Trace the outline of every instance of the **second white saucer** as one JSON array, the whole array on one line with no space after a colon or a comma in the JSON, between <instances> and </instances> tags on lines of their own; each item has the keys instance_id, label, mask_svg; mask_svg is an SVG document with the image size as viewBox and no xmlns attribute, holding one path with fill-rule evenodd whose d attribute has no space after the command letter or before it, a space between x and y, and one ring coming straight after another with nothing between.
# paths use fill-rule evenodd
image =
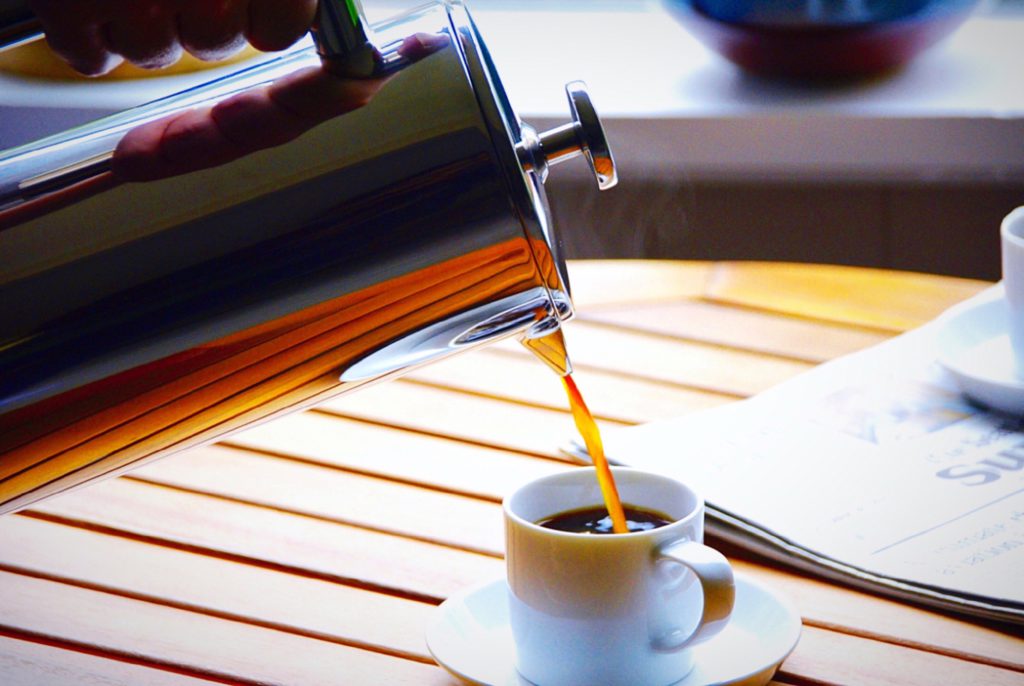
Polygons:
<instances>
[{"instance_id":1,"label":"second white saucer","mask_svg":"<svg viewBox=\"0 0 1024 686\"><path fill-rule=\"evenodd\" d=\"M965 395L986 406L1015 415L1024 414L1024 380L1017 375L1007 329L1009 314L1005 301L1001 296L985 301L967 304L949 311L945 316L938 334L939 362L950 374Z\"/></svg>"},{"instance_id":2,"label":"second white saucer","mask_svg":"<svg viewBox=\"0 0 1024 686\"><path fill-rule=\"evenodd\" d=\"M707 686L711 684L729 684L735 686L760 686L769 682L776 669L795 647L800 634L801 619L791 606L768 589L746 576L736 575L736 603L729 624L718 636L694 648L696 666L688 676L673 686ZM531 686L515 671L513 638L508 623L507 586L503 578L453 596L440 605L426 636L429 650L441 666L464 681L485 686Z\"/></svg>"}]
</instances>

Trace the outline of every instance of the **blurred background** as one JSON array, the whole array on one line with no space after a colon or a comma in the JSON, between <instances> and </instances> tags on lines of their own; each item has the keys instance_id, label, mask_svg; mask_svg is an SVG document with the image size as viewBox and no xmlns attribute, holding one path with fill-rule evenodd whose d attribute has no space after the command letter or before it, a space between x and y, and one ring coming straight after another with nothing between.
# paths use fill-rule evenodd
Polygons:
<instances>
[{"instance_id":1,"label":"blurred background","mask_svg":"<svg viewBox=\"0 0 1024 686\"><path fill-rule=\"evenodd\" d=\"M903 63L850 76L757 74L723 57L713 40L687 20L688 3L647 0L468 0L520 117L540 130L566 120L569 114L562 86L572 79L585 79L606 127L620 170L620 186L601 195L581 160L552 169L547 185L552 212L570 258L643 258L783 260L886 267L989 279L999 279L998 221L1012 208L1024 204L1024 0L952 3L972 11L962 24L957 20L944 38ZM0 147L6 148L187 86L231 67L150 77L85 82L47 73L31 73L0 59ZM372 21L420 3L399 0L363 0ZM755 12L757 2L708 2L695 10L726 6ZM838 3L866 10L888 4L861 0ZM874 39L886 39L885 27L872 26ZM829 4L783 1L777 7ZM829 33L827 45L836 46L843 36ZM849 54L863 54L864 44L854 44ZM796 64L826 64L804 56ZM930 3L905 3L918 9Z\"/></svg>"}]
</instances>

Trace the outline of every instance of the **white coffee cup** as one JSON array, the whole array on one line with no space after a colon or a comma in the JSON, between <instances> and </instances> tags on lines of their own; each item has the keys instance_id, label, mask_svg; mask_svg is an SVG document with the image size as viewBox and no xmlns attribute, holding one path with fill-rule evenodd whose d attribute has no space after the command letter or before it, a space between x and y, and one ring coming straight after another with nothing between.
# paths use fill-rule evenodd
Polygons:
<instances>
[{"instance_id":1,"label":"white coffee cup","mask_svg":"<svg viewBox=\"0 0 1024 686\"><path fill-rule=\"evenodd\" d=\"M625 534L572 533L542 527L536 523L559 513L604 504L593 469L578 468L529 482L504 500L510 621L516 647L517 667L521 675L538 686L664 686L683 679L693 668L692 646L713 636L725 627L734 603L735 592L732 568L721 554L703 544L704 502L692 489L666 476L625 468L612 468L622 503L664 513L672 523L655 529Z\"/></svg>"},{"instance_id":2,"label":"white coffee cup","mask_svg":"<svg viewBox=\"0 0 1024 686\"><path fill-rule=\"evenodd\" d=\"M1009 315L1008 330L1018 376L1024 379L1024 206L1017 208L1008 214L1001 223L1002 278Z\"/></svg>"}]
</instances>

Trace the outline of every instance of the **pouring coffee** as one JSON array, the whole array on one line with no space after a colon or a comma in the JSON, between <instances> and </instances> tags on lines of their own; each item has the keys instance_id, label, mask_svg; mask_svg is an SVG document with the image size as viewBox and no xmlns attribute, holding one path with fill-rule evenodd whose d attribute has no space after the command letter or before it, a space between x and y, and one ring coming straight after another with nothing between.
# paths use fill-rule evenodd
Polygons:
<instances>
[{"instance_id":1,"label":"pouring coffee","mask_svg":"<svg viewBox=\"0 0 1024 686\"><path fill-rule=\"evenodd\" d=\"M514 335L560 375L571 371L559 328L573 313L565 264L551 223L543 186L549 166L582 154L588 160L602 189L615 185L615 168L599 121L582 83L566 86L573 122L539 134L517 118L470 13L458 2L431 4L369 27L355 3L323 0L314 33L317 48L297 48L203 85L0 155L0 514L59 493L376 381L387 379L454 353ZM144 178L118 172L117 148L124 139L170 117L273 87L324 59L353 66L346 78L374 79L375 91L364 107L326 114L300 133L235 156ZM29 15L5 1L0 36L13 44L36 30ZM409 36L434 37L423 54L408 53Z\"/></svg>"}]
</instances>

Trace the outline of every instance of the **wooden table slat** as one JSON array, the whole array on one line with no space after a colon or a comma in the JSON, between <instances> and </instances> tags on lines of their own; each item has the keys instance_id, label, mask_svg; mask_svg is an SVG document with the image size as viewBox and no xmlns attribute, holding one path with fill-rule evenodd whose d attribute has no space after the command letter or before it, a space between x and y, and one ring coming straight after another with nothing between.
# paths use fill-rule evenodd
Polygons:
<instances>
[{"instance_id":1,"label":"wooden table slat","mask_svg":"<svg viewBox=\"0 0 1024 686\"><path fill-rule=\"evenodd\" d=\"M806 625L796 649L783 665L778 676L796 678L798 683L814 683L847 684L861 686L922 686L940 684L970 684L974 686L1021 686L1022 673L923 650L916 649Z\"/></svg>"},{"instance_id":2,"label":"wooden table slat","mask_svg":"<svg viewBox=\"0 0 1024 686\"><path fill-rule=\"evenodd\" d=\"M386 683L416 686L427 684L452 684L454 680L430 664L198 613L40 579L0 572L0 626L74 643L156 664L174 667L193 674L255 682L334 685L342 678L353 684L372 684L386 674Z\"/></svg>"},{"instance_id":3,"label":"wooden table slat","mask_svg":"<svg viewBox=\"0 0 1024 686\"><path fill-rule=\"evenodd\" d=\"M415 597L440 599L478 582L498 577L504 569L501 559L439 545L240 503L122 479L96 484L89 493L76 491L42 504L36 510L52 518L95 527L221 557L238 558L251 563Z\"/></svg>"},{"instance_id":4,"label":"wooden table slat","mask_svg":"<svg viewBox=\"0 0 1024 686\"><path fill-rule=\"evenodd\" d=\"M661 300L676 301L685 298L699 298L705 292L708 282L715 270L715 265L709 262L656 260L589 260L572 262L568 268L574 304L581 310L592 307L618 303L648 302Z\"/></svg>"},{"instance_id":5,"label":"wooden table slat","mask_svg":"<svg viewBox=\"0 0 1024 686\"><path fill-rule=\"evenodd\" d=\"M800 612L807 624L862 636L872 636L884 641L922 648L929 647L935 651L969 660L1024 672L1024 640L1019 637L966 620L940 614L888 599L777 569L744 559L733 559L734 566L740 571L754 576L770 587L787 596Z\"/></svg>"},{"instance_id":6,"label":"wooden table slat","mask_svg":"<svg viewBox=\"0 0 1024 686\"><path fill-rule=\"evenodd\" d=\"M664 336L643 334L588 323L584 321L571 321L564 328L570 357L577 368L602 370L688 388L745 397L762 391L812 367L809 363L754 351L738 350L713 344L668 339Z\"/></svg>"},{"instance_id":7,"label":"wooden table slat","mask_svg":"<svg viewBox=\"0 0 1024 686\"><path fill-rule=\"evenodd\" d=\"M533 457L508 450L494 449L460 441L353 420L317 412L307 412L289 416L230 437L228 445L236 447L296 457L357 472L370 473L410 482L433 485L442 489L500 500L509 485L522 482L567 468L565 462Z\"/></svg>"},{"instance_id":8,"label":"wooden table slat","mask_svg":"<svg viewBox=\"0 0 1024 686\"><path fill-rule=\"evenodd\" d=\"M888 338L887 334L861 328L783 316L777 313L743 309L712 302L677 302L644 303L598 308L579 314L579 321L601 324L711 344L725 345L737 349L795 358L809 362L821 362L877 344Z\"/></svg>"},{"instance_id":9,"label":"wooden table slat","mask_svg":"<svg viewBox=\"0 0 1024 686\"><path fill-rule=\"evenodd\" d=\"M223 683L115 659L107 655L97 655L41 643L23 638L14 638L0 633L0 671L4 686L81 686L86 685L111 686L206 686Z\"/></svg>"},{"instance_id":10,"label":"wooden table slat","mask_svg":"<svg viewBox=\"0 0 1024 686\"><path fill-rule=\"evenodd\" d=\"M375 530L398 534L404 537L460 547L493 555L501 555L503 528L500 508L496 503L375 477L371 477L310 465L306 465L240 451L201 449L155 463L140 471L138 477L153 482L234 499Z\"/></svg>"},{"instance_id":11,"label":"wooden table slat","mask_svg":"<svg viewBox=\"0 0 1024 686\"><path fill-rule=\"evenodd\" d=\"M451 390L462 391L515 402L532 404L562 412L567 410L565 390L547 367L539 364L531 354L514 346L484 348L453 357L415 371L403 380L425 383ZM685 388L585 365L585 369L576 374L578 382L586 385L586 398L597 418L626 423L637 423L684 414L717 406L736 399L736 395ZM581 362L574 358L573 363L579 368Z\"/></svg>"},{"instance_id":12,"label":"wooden table slat","mask_svg":"<svg viewBox=\"0 0 1024 686\"><path fill-rule=\"evenodd\" d=\"M939 278L906 272L825 265L747 262L743 263L717 263L713 271L704 296L714 301L846 324L877 328L895 333L926 323L942 311L976 293L988 284L974 280L945 277Z\"/></svg>"},{"instance_id":13,"label":"wooden table slat","mask_svg":"<svg viewBox=\"0 0 1024 686\"><path fill-rule=\"evenodd\" d=\"M454 391L412 384L398 380L391 383L379 385L328 401L320 406L320 410L348 417L378 422L390 426L444 435L486 446L506 449L539 456L561 459L558 447L567 441L574 431L571 416L567 410L563 412L509 403L496 399L479 397ZM618 425L606 420L598 423L604 427Z\"/></svg>"},{"instance_id":14,"label":"wooden table slat","mask_svg":"<svg viewBox=\"0 0 1024 686\"><path fill-rule=\"evenodd\" d=\"M339 642L371 648L424 661L428 659L422 628L432 614L435 605L261 567L26 517L11 517L0 524L0 565L4 570L58 580L182 609L192 609L238 621L331 638Z\"/></svg>"}]
</instances>

